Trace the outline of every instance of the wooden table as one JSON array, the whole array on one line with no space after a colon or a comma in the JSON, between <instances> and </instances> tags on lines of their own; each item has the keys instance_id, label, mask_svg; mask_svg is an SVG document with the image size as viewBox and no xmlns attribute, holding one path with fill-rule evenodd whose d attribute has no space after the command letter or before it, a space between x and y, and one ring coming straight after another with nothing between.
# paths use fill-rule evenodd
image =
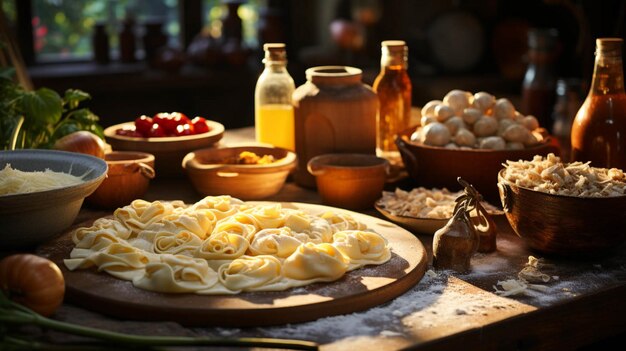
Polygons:
<instances>
[{"instance_id":1,"label":"wooden table","mask_svg":"<svg viewBox=\"0 0 626 351\"><path fill-rule=\"evenodd\" d=\"M323 350L394 350L406 348L421 350L496 350L575 349L611 338L620 342L626 333L626 248L622 246L606 256L584 261L576 261L545 257L529 251L513 232L504 217L498 217L498 251L490 254L476 254L472 260L472 273L458 274L447 271L429 271L420 282L406 293L386 304L364 311L347 315L330 317L307 323L259 328L186 328L172 322L145 322L117 320L65 303L54 316L55 319L109 330L148 335L162 335L238 337L248 336L307 339L318 342ZM541 258L545 265L543 271L553 278L544 286L543 291L529 290L529 295L502 297L493 291L497 282L516 277L531 255ZM198 201L201 197L186 179L154 179L144 199ZM293 201L320 204L321 200L316 192L288 182L279 194L267 200L276 201ZM227 131L226 144L250 140L250 128L237 131ZM432 257L432 235L417 235ZM99 213L84 207L77 219L78 223ZM50 333L51 340L68 340L63 336ZM381 217L375 210L371 209L363 213ZM399 184L389 184L389 191ZM413 186L409 181L401 186Z\"/></svg>"}]
</instances>

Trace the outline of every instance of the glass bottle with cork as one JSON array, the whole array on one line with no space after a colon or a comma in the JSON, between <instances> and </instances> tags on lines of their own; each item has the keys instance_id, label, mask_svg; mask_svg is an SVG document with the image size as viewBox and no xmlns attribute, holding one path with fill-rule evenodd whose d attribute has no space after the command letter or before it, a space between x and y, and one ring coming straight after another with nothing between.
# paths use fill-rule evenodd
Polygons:
<instances>
[{"instance_id":1,"label":"glass bottle with cork","mask_svg":"<svg viewBox=\"0 0 626 351\"><path fill-rule=\"evenodd\" d=\"M395 135L410 126L411 110L411 99L412 85L407 71L408 65L408 48L403 40L388 40L381 43L382 54L381 59L381 70L373 84L373 90L377 93L379 100L379 108L377 116L377 139L376 148L378 156L389 159L392 164L401 164L401 159L395 143Z\"/></svg>"},{"instance_id":2,"label":"glass bottle with cork","mask_svg":"<svg viewBox=\"0 0 626 351\"><path fill-rule=\"evenodd\" d=\"M619 38L598 38L596 42L596 54L593 76L590 90L573 123L571 133L572 160L585 162L590 160L592 166L598 167L626 169L626 95L624 89L622 58L622 48L623 40Z\"/></svg>"},{"instance_id":3,"label":"glass bottle with cork","mask_svg":"<svg viewBox=\"0 0 626 351\"><path fill-rule=\"evenodd\" d=\"M292 95L295 89L295 84L286 67L287 62L286 47L284 43L267 43L263 46L265 54L264 64L265 68L257 82L255 90L255 135L258 142L268 143L291 150L295 150L294 112L292 101Z\"/></svg>"}]
</instances>

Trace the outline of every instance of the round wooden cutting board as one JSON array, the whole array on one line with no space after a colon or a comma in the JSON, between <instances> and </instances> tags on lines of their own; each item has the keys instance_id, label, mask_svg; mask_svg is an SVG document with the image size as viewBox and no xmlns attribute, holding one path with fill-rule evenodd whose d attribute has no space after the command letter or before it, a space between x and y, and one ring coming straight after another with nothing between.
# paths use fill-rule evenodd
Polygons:
<instances>
[{"instance_id":1,"label":"round wooden cutting board","mask_svg":"<svg viewBox=\"0 0 626 351\"><path fill-rule=\"evenodd\" d=\"M143 290L133 286L131 282L117 279L104 272L98 272L94 269L69 271L62 261L68 257L74 245L71 239L71 231L66 232L58 238L40 247L37 253L51 259L62 269L66 283L66 301L70 302L101 313L129 320L161 320L173 321L190 326L252 326L273 325L308 321L328 316L343 314L364 310L386 302L402 294L420 281L426 270L428 259L424 246L415 236L406 230L387 221L363 214L325 206L299 203L282 203L283 208L297 208L316 214L327 211L348 213L387 239L392 251L392 257L387 263L377 266L367 266L350 272L340 279L329 283L319 283L278 292L249 292L233 295L166 294ZM82 223L86 226L92 223Z\"/></svg>"}]
</instances>

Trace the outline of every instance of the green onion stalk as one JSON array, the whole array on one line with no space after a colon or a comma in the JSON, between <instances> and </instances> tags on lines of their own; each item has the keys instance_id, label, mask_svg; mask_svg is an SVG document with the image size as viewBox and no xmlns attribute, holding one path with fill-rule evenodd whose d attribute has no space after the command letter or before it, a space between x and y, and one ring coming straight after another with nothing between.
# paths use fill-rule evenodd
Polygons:
<instances>
[{"instance_id":1,"label":"green onion stalk","mask_svg":"<svg viewBox=\"0 0 626 351\"><path fill-rule=\"evenodd\" d=\"M116 349L122 345L127 348L161 348L171 346L212 346L235 347L259 347L298 350L318 350L318 345L314 342L298 340L265 338L229 338L158 336L143 336L120 333L86 327L47 318L11 300L0 289L0 350L8 350L106 350L115 345ZM80 345L76 344L58 345L45 344L28 338L20 338L9 333L11 327L28 325L64 333L91 338L96 340Z\"/></svg>"}]
</instances>

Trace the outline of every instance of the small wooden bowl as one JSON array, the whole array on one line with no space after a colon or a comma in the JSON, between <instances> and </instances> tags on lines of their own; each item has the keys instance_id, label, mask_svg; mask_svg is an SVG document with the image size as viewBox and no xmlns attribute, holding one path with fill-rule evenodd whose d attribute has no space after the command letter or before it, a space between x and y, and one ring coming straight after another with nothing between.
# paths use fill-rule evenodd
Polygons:
<instances>
[{"instance_id":1,"label":"small wooden bowl","mask_svg":"<svg viewBox=\"0 0 626 351\"><path fill-rule=\"evenodd\" d=\"M316 177L316 183L318 191L324 203L332 206L355 210L370 208L381 195L390 166L386 159L367 154L324 154L312 158L307 165L308 171Z\"/></svg>"},{"instance_id":2,"label":"small wooden bowl","mask_svg":"<svg viewBox=\"0 0 626 351\"><path fill-rule=\"evenodd\" d=\"M105 154L105 160L108 166L108 171L105 179L96 190L96 191L86 198L86 202L91 206L108 209L113 209L127 205L134 200L143 196L146 192L148 188L150 180L155 177L154 165L155 159L154 155L141 152L134 152L114 151L109 153Z\"/></svg>"},{"instance_id":3,"label":"small wooden bowl","mask_svg":"<svg viewBox=\"0 0 626 351\"><path fill-rule=\"evenodd\" d=\"M244 200L255 200L267 198L278 193L284 184L289 174L296 166L296 154L286 149L275 147L251 146L239 146L237 147L211 148L197 150L187 154L182 161L182 166L197 191L205 196L214 195L229 195ZM225 164L224 160L235 158L243 151L252 152L260 156L271 155L276 159L274 163L258 165L232 164Z\"/></svg>"},{"instance_id":4,"label":"small wooden bowl","mask_svg":"<svg viewBox=\"0 0 626 351\"><path fill-rule=\"evenodd\" d=\"M577 257L592 256L617 247L626 239L626 215L624 211L626 207L626 196L596 198L555 195L520 187L506 180L502 176L503 169L498 175L498 186L504 211L509 222L514 230L530 248L543 253Z\"/></svg>"},{"instance_id":5,"label":"small wooden bowl","mask_svg":"<svg viewBox=\"0 0 626 351\"><path fill-rule=\"evenodd\" d=\"M425 145L411 141L410 137L416 128L412 127L398 134L395 141L409 175L421 186L432 188L446 188L452 191L457 191L462 189L457 181L457 177L461 177L474 186L483 196L486 200L492 203L499 203L499 198L497 185L498 179L498 174L506 160L531 160L535 155L560 154L560 150L556 143L551 139L537 146L519 150L450 149Z\"/></svg>"},{"instance_id":6,"label":"small wooden bowl","mask_svg":"<svg viewBox=\"0 0 626 351\"><path fill-rule=\"evenodd\" d=\"M121 136L116 134L116 130L126 127L134 126L134 122L130 122L114 125L109 127L104 130L106 140L115 151L136 151L149 153L155 156L155 170L159 177L172 177L183 176L184 173L180 166L183 158L186 154L194 150L211 146L217 142L223 137L224 131L224 126L217 122L211 121L207 121L210 131L206 133L194 135L174 137L146 138Z\"/></svg>"}]
</instances>

